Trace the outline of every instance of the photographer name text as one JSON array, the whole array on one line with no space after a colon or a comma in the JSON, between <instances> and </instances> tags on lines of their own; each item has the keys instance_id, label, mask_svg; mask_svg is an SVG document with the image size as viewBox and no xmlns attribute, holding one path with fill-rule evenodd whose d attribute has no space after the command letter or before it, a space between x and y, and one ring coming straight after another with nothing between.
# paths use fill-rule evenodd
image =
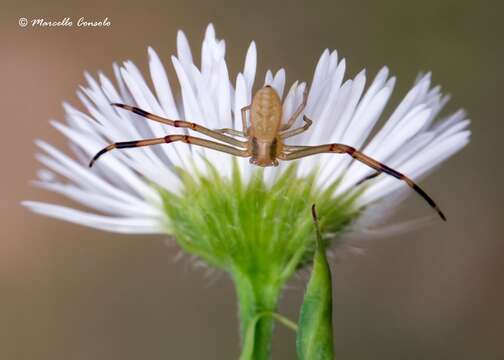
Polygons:
<instances>
[{"instance_id":1,"label":"photographer name text","mask_svg":"<svg viewBox=\"0 0 504 360\"><path fill-rule=\"evenodd\" d=\"M19 19L19 26L23 27L42 28L70 28L74 27L83 28L106 28L111 26L111 20L107 17L100 19L90 19L83 17L78 18L76 21L70 17L66 17L61 19L56 19L36 18L28 19L23 17Z\"/></svg>"}]
</instances>

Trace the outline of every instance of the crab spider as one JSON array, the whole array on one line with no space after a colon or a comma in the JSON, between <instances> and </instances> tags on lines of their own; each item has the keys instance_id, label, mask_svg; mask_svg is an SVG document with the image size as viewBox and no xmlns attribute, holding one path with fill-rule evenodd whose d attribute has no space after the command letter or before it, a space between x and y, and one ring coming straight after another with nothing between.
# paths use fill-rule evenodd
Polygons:
<instances>
[{"instance_id":1,"label":"crab spider","mask_svg":"<svg viewBox=\"0 0 504 360\"><path fill-rule=\"evenodd\" d=\"M344 144L336 143L313 146L290 146L283 143L285 139L298 135L308 130L313 123L307 116L303 116L304 123L302 127L291 129L295 121L301 114L306 106L307 96L305 91L302 102L287 122L282 125L282 105L279 95L271 86L265 86L256 92L251 104L241 109L243 131L226 128L214 130L209 129L198 124L182 120L172 120L149 113L139 108L123 104L113 103L112 105L133 112L146 118L166 125L182 128L187 128L219 141L218 142L187 135L169 135L159 138L113 143L101 150L94 156L89 165L91 167L98 158L105 153L114 149L118 149L147 146L158 144L170 143L178 141L204 147L236 156L250 158L250 163L263 167L278 166L278 160L288 161L323 153L347 154L377 171L360 182L373 178L381 173L385 173L403 181L420 195L431 207L435 209L441 218L446 221L446 217L429 195L407 176L368 156L353 147ZM250 111L250 124L247 126L246 111Z\"/></svg>"}]
</instances>

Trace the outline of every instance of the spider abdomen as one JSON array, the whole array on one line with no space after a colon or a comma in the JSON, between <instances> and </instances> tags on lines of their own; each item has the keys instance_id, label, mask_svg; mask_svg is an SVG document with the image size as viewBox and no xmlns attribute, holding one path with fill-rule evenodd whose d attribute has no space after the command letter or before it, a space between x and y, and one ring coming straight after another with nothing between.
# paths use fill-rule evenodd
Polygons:
<instances>
[{"instance_id":1,"label":"spider abdomen","mask_svg":"<svg viewBox=\"0 0 504 360\"><path fill-rule=\"evenodd\" d=\"M270 86L266 86L256 92L252 101L250 113L250 123L249 134L260 140L267 141L271 141L276 138L281 124L282 114L282 106L280 98L276 91Z\"/></svg>"}]
</instances>

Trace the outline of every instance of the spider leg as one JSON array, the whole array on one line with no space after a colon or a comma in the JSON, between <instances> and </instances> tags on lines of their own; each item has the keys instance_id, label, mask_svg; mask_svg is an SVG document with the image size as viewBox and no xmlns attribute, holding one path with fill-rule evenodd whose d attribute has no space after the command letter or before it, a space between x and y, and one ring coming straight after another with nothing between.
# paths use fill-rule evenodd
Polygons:
<instances>
[{"instance_id":1,"label":"spider leg","mask_svg":"<svg viewBox=\"0 0 504 360\"><path fill-rule=\"evenodd\" d=\"M358 186L365 182L374 178L378 176L382 173L381 171L377 171L377 172L372 173L369 175L365 177L364 177L356 183L356 186Z\"/></svg>"},{"instance_id":2,"label":"spider leg","mask_svg":"<svg viewBox=\"0 0 504 360\"><path fill-rule=\"evenodd\" d=\"M280 138L284 139L295 136L304 132L308 130L312 124L314 122L305 116L303 116L303 121L306 123L302 127L294 129L288 130L280 134Z\"/></svg>"},{"instance_id":3,"label":"spider leg","mask_svg":"<svg viewBox=\"0 0 504 360\"><path fill-rule=\"evenodd\" d=\"M342 144L338 144L329 144L309 147L289 153L283 153L279 154L278 158L284 160L293 160L321 153L345 153L351 156L355 159L374 169L378 172L383 172L405 182L415 191L434 209L435 209L441 218L446 222L446 217L430 196L413 181L405 175L370 157L350 146Z\"/></svg>"},{"instance_id":4,"label":"spider leg","mask_svg":"<svg viewBox=\"0 0 504 360\"><path fill-rule=\"evenodd\" d=\"M280 129L282 131L286 130L292 127L295 121L299 116L302 112L306 106L307 102L308 95L306 89L303 94L303 98L302 103L301 103L293 114L289 119L287 123L283 125Z\"/></svg>"},{"instance_id":5,"label":"spider leg","mask_svg":"<svg viewBox=\"0 0 504 360\"><path fill-rule=\"evenodd\" d=\"M112 103L111 105L127 110L151 120L167 125L180 128L187 128L203 134L208 136L214 139L219 140L228 144L241 147L245 146L245 142L240 141L224 134L220 132L212 130L198 124L182 120L173 120L162 117L145 111L139 108L133 106L122 104L116 103Z\"/></svg>"},{"instance_id":6,"label":"spider leg","mask_svg":"<svg viewBox=\"0 0 504 360\"><path fill-rule=\"evenodd\" d=\"M284 150L291 151L305 149L311 146L304 146L294 145L290 145L284 144L283 147Z\"/></svg>"},{"instance_id":7,"label":"spider leg","mask_svg":"<svg viewBox=\"0 0 504 360\"><path fill-rule=\"evenodd\" d=\"M247 124L246 111L251 109L251 104L241 108L242 127L242 132L246 135L244 136L248 135L248 128Z\"/></svg>"},{"instance_id":8,"label":"spider leg","mask_svg":"<svg viewBox=\"0 0 504 360\"><path fill-rule=\"evenodd\" d=\"M242 157L249 157L249 151L235 148L231 146L191 136L183 135L169 135L164 137L158 138L121 142L113 143L104 148L97 153L90 162L89 167L92 167L96 160L104 154L114 149L119 149L139 147L147 146L166 143L170 143L180 141L189 144L196 145L215 150Z\"/></svg>"},{"instance_id":9,"label":"spider leg","mask_svg":"<svg viewBox=\"0 0 504 360\"><path fill-rule=\"evenodd\" d=\"M246 137L245 133L242 131L237 130L229 128L223 128L219 129L215 129L214 131L221 133L226 134L233 136L242 137Z\"/></svg>"}]
</instances>

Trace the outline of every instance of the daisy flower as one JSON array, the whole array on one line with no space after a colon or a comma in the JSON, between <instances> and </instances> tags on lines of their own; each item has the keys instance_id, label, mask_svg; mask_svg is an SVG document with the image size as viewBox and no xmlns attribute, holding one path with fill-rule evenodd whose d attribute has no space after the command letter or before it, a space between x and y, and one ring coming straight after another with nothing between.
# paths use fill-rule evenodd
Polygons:
<instances>
[{"instance_id":1,"label":"daisy flower","mask_svg":"<svg viewBox=\"0 0 504 360\"><path fill-rule=\"evenodd\" d=\"M283 285L295 271L310 261L314 243L309 206L316 201L321 217L321 228L325 240L334 243L342 240L344 234L364 234L370 226L386 219L411 190L405 183L385 174L374 177L376 171L345 154L322 154L263 168L250 164L249 160L206 148L178 142L161 145L112 151L98 160L93 168L88 167L89 160L101 149L114 142L163 137L174 134L190 134L187 130L163 125L111 104L126 104L169 119L184 119L212 129L242 129L241 110L252 102L255 86L270 85L282 100L284 124L294 114L307 94L306 108L295 121L295 127L303 126L303 114L314 121L311 128L287 141L288 145L346 144L406 175L418 182L469 142L468 118L463 110L442 117L438 115L448 100L438 86L432 86L430 73L419 76L413 86L387 118L382 115L397 81L384 66L371 81L364 70L351 79L345 79L346 61L334 51L326 50L321 54L310 83L296 81L286 90L286 70L268 71L263 82L256 77L257 51L254 41L249 46L242 71L231 81L225 58L226 43L216 38L214 27L209 24L202 44L200 68L196 65L186 36L180 31L177 37L177 55L171 59L181 91L174 91L175 79L169 79L162 61L152 48L148 49L151 87L131 61L113 65L115 84L101 72L96 78L86 73L87 85L80 88L77 93L85 112L65 103L66 122L52 121L52 125L69 140L71 155L42 140L36 142L41 152L36 156L45 168L38 173L37 186L62 195L89 209L86 210L28 200L22 203L36 213L98 229L127 234L171 234L184 250L203 259L207 264L227 271L235 282L239 301L242 334L251 317L261 309L274 310ZM271 325L264 321L262 334L271 332ZM384 125L376 129L380 120Z\"/></svg>"}]
</instances>

